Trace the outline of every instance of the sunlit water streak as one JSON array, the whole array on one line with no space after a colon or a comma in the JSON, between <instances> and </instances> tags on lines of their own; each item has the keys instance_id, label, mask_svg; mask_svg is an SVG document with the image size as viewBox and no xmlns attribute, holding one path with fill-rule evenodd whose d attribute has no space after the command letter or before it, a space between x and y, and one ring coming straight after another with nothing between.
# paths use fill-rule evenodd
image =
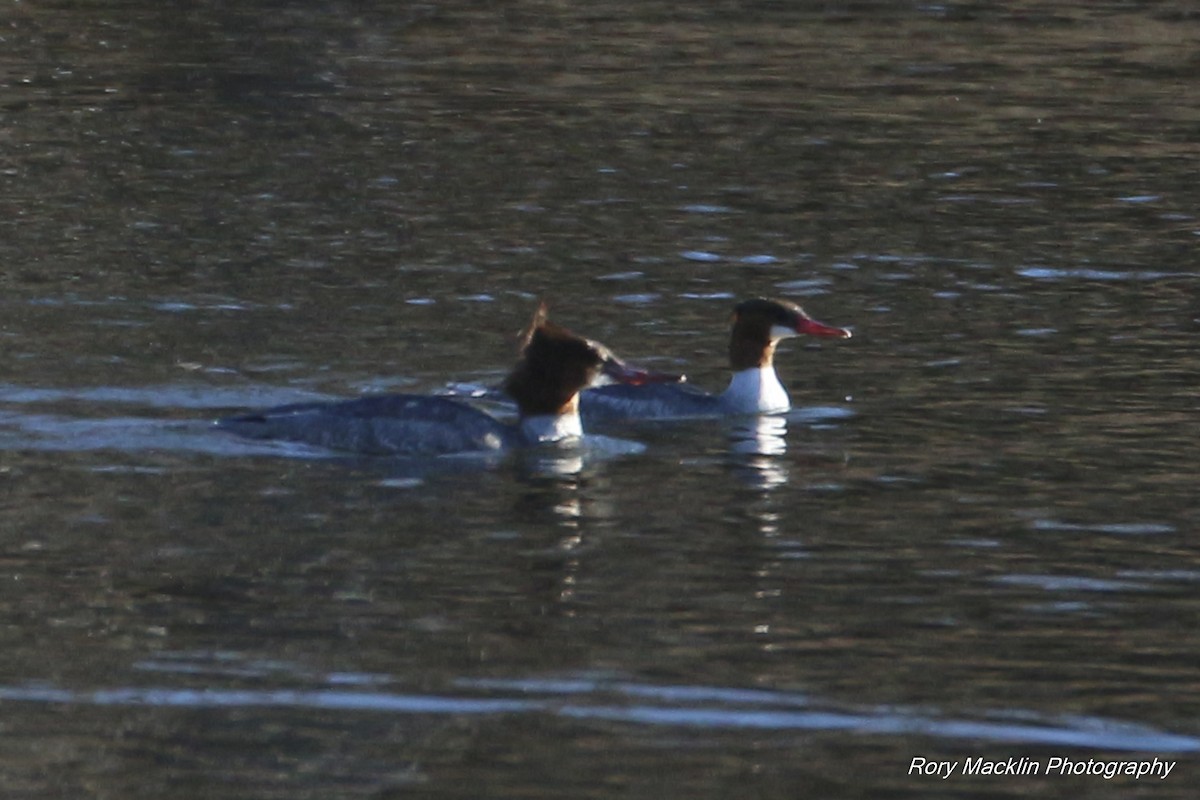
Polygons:
<instances>
[{"instance_id":1,"label":"sunlit water streak","mask_svg":"<svg viewBox=\"0 0 1200 800\"><path fill-rule=\"evenodd\" d=\"M334 400L331 395L300 389L262 385L251 385L235 388L216 387L208 385L169 384L141 387L118 387L112 386L65 388L28 387L11 384L0 384L0 403L23 404L46 404L71 402L134 405L148 408L171 409L226 409Z\"/></svg>"},{"instance_id":2,"label":"sunlit water streak","mask_svg":"<svg viewBox=\"0 0 1200 800\"><path fill-rule=\"evenodd\" d=\"M461 680L457 685L468 690L515 693L516 697L394 693L335 690L247 689L190 689L150 687L75 690L38 686L0 686L0 700L56 705L141 706L171 709L276 708L393 714L452 715L545 714L558 717L664 727L681 727L715 731L754 730L782 733L792 731L841 731L870 736L914 735L965 741L1059 746L1159 754L1200 752L1200 739L1158 731L1149 727L1099 717L1073 716L1047 717L1014 709L980 715L981 719L950 719L924 711L885 707L854 709L825 707L805 695L699 686L680 687L584 680Z\"/></svg>"}]
</instances>

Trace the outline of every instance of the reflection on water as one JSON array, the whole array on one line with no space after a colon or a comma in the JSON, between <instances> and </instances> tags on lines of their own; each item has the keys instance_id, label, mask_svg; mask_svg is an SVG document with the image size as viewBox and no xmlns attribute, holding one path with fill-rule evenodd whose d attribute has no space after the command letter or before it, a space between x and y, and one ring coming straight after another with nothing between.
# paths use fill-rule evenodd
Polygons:
<instances>
[{"instance_id":1,"label":"reflection on water","mask_svg":"<svg viewBox=\"0 0 1200 800\"><path fill-rule=\"evenodd\" d=\"M787 421L785 417L773 415L760 415L736 421L728 427L731 453L744 455L777 456L786 452Z\"/></svg>"},{"instance_id":2,"label":"reflection on water","mask_svg":"<svg viewBox=\"0 0 1200 800\"><path fill-rule=\"evenodd\" d=\"M383 797L421 790L440 797L650 797L1055 797L1140 792L1129 783L933 782L904 774L913 757L1195 753L1200 563L1189 535L1197 526L1196 308L1195 47L1200 19L1180 4L538 4L161 4L9 4L0 53L0 178L3 182L0 409L0 776L13 797L203 797ZM206 421L232 410L382 391L451 392L505 411L492 392L515 359L512 324L541 296L559 317L634 359L711 387L727 381L726 322L733 301L777 294L820 307L820 317L855 321L853 348L787 340L777 365L797 409L767 418L607 430L581 447L546 448L499 460L373 461L215 435ZM1192 783L1174 776L1154 786L1155 798L1192 798Z\"/></svg>"},{"instance_id":3,"label":"reflection on water","mask_svg":"<svg viewBox=\"0 0 1200 800\"><path fill-rule=\"evenodd\" d=\"M700 686L657 686L614 681L599 682L587 679L519 680L474 679L457 681L458 694L405 694L337 688L306 690L123 688L76 691L44 687L0 687L0 699L20 703L199 709L282 708L295 711L368 712L396 715L430 715L443 716L543 714L574 720L699 729L713 732L751 730L784 733L791 731L849 731L864 735L903 735L1168 755L1200 752L1200 738L1173 735L1116 720L1065 715L1049 719L1017 708L982 714L978 720L943 718L916 709L886 708L840 709L799 694ZM186 664L142 664L143 670L190 672ZM336 684L360 682L358 676L336 676Z\"/></svg>"},{"instance_id":4,"label":"reflection on water","mask_svg":"<svg viewBox=\"0 0 1200 800\"><path fill-rule=\"evenodd\" d=\"M727 433L729 441L730 462L737 476L749 485L762 490L768 490L788 483L789 474L787 464L778 457L787 452L787 421L785 417L773 415L761 415L738 419L727 425Z\"/></svg>"}]
</instances>

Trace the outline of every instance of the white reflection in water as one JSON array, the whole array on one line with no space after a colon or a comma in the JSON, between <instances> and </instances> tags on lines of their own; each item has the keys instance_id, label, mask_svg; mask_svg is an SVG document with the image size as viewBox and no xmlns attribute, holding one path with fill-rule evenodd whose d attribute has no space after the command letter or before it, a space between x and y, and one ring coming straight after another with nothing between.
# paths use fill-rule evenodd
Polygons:
<instances>
[{"instance_id":1,"label":"white reflection in water","mask_svg":"<svg viewBox=\"0 0 1200 800\"><path fill-rule=\"evenodd\" d=\"M764 491L774 489L787 483L790 477L786 462L779 458L787 452L787 421L785 417L774 415L758 415L734 420L727 428L730 461L736 474L745 484Z\"/></svg>"},{"instance_id":2,"label":"white reflection in water","mask_svg":"<svg viewBox=\"0 0 1200 800\"><path fill-rule=\"evenodd\" d=\"M740 419L732 424L729 429L730 447L732 453L760 455L781 455L787 451L787 421L785 417L776 415L756 415L756 416Z\"/></svg>"},{"instance_id":3,"label":"white reflection in water","mask_svg":"<svg viewBox=\"0 0 1200 800\"><path fill-rule=\"evenodd\" d=\"M646 451L645 445L635 441L594 434L586 434L582 437L547 443L523 451L521 459L522 472L526 478L567 478L579 475L587 468L615 458L640 454Z\"/></svg>"}]
</instances>

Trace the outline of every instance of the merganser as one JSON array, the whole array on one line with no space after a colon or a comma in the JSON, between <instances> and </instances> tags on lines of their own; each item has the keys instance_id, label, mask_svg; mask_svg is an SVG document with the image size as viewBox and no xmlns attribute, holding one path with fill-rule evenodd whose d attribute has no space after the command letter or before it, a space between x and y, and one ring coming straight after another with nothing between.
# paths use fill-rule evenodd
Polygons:
<instances>
[{"instance_id":1,"label":"merganser","mask_svg":"<svg viewBox=\"0 0 1200 800\"><path fill-rule=\"evenodd\" d=\"M442 455L473 452L491 452L582 436L583 430L579 415L579 391L604 375L623 384L681 380L680 376L654 373L627 366L606 347L548 321L545 304L541 304L521 338L521 357L507 378L504 389L517 403L518 423L511 425L457 399L411 394L378 395L343 401L291 404L218 420L216 426L248 438L286 440L368 455Z\"/></svg>"},{"instance_id":2,"label":"merganser","mask_svg":"<svg viewBox=\"0 0 1200 800\"><path fill-rule=\"evenodd\" d=\"M732 312L729 359L733 374L726 390L717 396L685 385L632 387L619 385L603 386L587 390L581 394L581 411L586 425L594 421L707 417L783 412L790 408L790 399L775 370L773 360L777 345L783 339L804 334L821 337L850 338L852 332L812 320L799 305L786 300L758 298L739 303Z\"/></svg>"}]
</instances>

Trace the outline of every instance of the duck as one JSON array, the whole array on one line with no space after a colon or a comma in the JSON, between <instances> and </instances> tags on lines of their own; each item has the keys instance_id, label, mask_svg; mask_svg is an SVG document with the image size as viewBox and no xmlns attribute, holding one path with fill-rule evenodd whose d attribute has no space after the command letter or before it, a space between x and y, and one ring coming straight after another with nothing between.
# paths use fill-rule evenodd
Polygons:
<instances>
[{"instance_id":1,"label":"duck","mask_svg":"<svg viewBox=\"0 0 1200 800\"><path fill-rule=\"evenodd\" d=\"M777 346L783 339L805 335L826 338L851 338L852 331L813 320L798 304L787 300L758 297L742 301L734 307L730 320L729 363L732 375L724 392L713 394L681 383L636 386L617 384L599 386L583 392L579 401L584 425L609 421L725 417L739 415L780 413L791 409L790 397L775 371L774 358Z\"/></svg>"},{"instance_id":2,"label":"duck","mask_svg":"<svg viewBox=\"0 0 1200 800\"><path fill-rule=\"evenodd\" d=\"M347 453L389 456L438 456L475 453L493 453L582 437L584 430L580 415L580 391L601 380L615 381L615 385L643 385L656 382L679 382L683 376L654 372L629 366L601 343L582 337L548 319L547 306L542 302L520 337L520 356L504 383L504 390L517 406L516 422L503 421L459 398L413 394L382 394L338 401L297 403L258 410L219 419L213 424L220 430L251 439L296 442Z\"/></svg>"}]
</instances>

